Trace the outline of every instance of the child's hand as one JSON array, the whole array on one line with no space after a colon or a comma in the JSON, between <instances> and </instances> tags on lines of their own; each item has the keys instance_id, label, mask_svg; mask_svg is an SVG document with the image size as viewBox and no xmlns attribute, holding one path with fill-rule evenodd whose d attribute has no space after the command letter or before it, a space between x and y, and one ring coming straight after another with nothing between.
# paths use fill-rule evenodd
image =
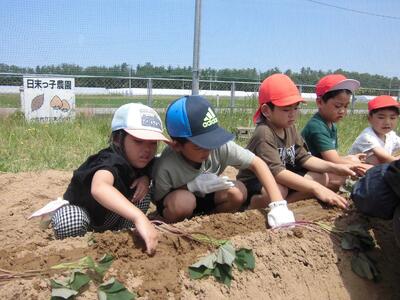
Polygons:
<instances>
[{"instance_id":1,"label":"child's hand","mask_svg":"<svg viewBox=\"0 0 400 300\"><path fill-rule=\"evenodd\" d=\"M366 158L367 158L367 154L365 153L359 153L354 155L355 159L357 159L359 160L354 162L365 162Z\"/></svg>"},{"instance_id":2,"label":"child's hand","mask_svg":"<svg viewBox=\"0 0 400 300\"><path fill-rule=\"evenodd\" d=\"M348 203L346 199L343 197L337 194L331 190L321 185L317 185L319 186L314 190L314 195L321 201L331 205L341 207L339 208L345 209L348 207Z\"/></svg>"},{"instance_id":3,"label":"child's hand","mask_svg":"<svg viewBox=\"0 0 400 300\"><path fill-rule=\"evenodd\" d=\"M147 254L152 255L154 255L158 242L158 240L159 236L157 231L153 224L148 220L146 216L142 216L144 217L138 219L135 223L135 226L137 231L144 241L146 245L146 250Z\"/></svg>"},{"instance_id":4,"label":"child's hand","mask_svg":"<svg viewBox=\"0 0 400 300\"><path fill-rule=\"evenodd\" d=\"M353 172L354 165L340 164L334 164L334 172L333 173L337 174L335 175L346 176L355 176L356 174L354 170Z\"/></svg>"},{"instance_id":5,"label":"child's hand","mask_svg":"<svg viewBox=\"0 0 400 300\"><path fill-rule=\"evenodd\" d=\"M135 188L136 186L136 189L132 199L132 203L136 203L135 204L141 201L142 201L145 196L149 191L149 187L150 181L148 176L142 176L133 181L131 188Z\"/></svg>"}]
</instances>

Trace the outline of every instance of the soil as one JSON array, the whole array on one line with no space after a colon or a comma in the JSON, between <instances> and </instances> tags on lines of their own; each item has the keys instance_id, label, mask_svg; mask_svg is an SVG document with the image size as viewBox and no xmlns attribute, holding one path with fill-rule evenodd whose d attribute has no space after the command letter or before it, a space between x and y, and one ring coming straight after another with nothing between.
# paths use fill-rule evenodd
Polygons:
<instances>
[{"instance_id":1,"label":"soil","mask_svg":"<svg viewBox=\"0 0 400 300\"><path fill-rule=\"evenodd\" d=\"M352 252L342 250L334 236L304 228L295 228L272 230L267 228L266 213L260 209L231 214L220 214L198 217L176 224L181 229L191 232L200 231L218 239L230 239L236 248L247 247L253 249L256 260L255 270L241 272L233 268L234 279L230 288L217 282L211 277L200 280L190 280L186 268L214 249L210 247L177 236L162 234L155 256L149 257L143 250L143 242L130 231L91 233L83 237L55 240L51 229L40 230L38 219L26 220L31 213L63 193L71 177L71 172L48 170L49 171L11 174L5 173L0 174L0 237L2 242L0 249L0 269L13 271L46 270L57 263L75 261L87 255L97 259L107 252L117 257L105 277L114 276L130 290L136 292L140 299L400 299L400 249L395 246L391 222L362 216L352 209L345 211L326 207L312 199L291 204L297 220L322 221L330 225L343 226L355 223L365 223L378 245L370 253L381 273L382 281L374 282L360 277L351 270ZM49 299L51 291L49 280L66 276L67 272L53 271L49 273L22 279L0 280L0 299ZM96 286L92 284L76 299L97 299ZM229 168L225 174L233 178L237 172Z\"/></svg>"}]
</instances>

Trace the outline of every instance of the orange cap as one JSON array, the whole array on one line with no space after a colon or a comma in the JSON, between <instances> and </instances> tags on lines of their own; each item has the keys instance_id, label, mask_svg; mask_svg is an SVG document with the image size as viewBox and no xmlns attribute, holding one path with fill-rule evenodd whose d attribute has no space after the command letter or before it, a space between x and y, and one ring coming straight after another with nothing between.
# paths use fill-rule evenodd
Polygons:
<instances>
[{"instance_id":1,"label":"orange cap","mask_svg":"<svg viewBox=\"0 0 400 300\"><path fill-rule=\"evenodd\" d=\"M370 111L381 108L388 107L400 107L400 103L399 103L390 96L386 95L382 95L374 98L370 101L368 103L368 110Z\"/></svg>"},{"instance_id":2,"label":"orange cap","mask_svg":"<svg viewBox=\"0 0 400 300\"><path fill-rule=\"evenodd\" d=\"M345 89L349 90L353 92L360 87L360 82L356 80L352 79L347 79L344 75L338 74L331 74L323 77L319 80L316 86L316 93L317 97L322 97L325 93L336 90L340 90Z\"/></svg>"},{"instance_id":3,"label":"orange cap","mask_svg":"<svg viewBox=\"0 0 400 300\"><path fill-rule=\"evenodd\" d=\"M288 106L300 102L304 102L300 95L299 91L294 83L287 75L281 74L273 74L265 79L261 84L259 90L259 94L258 98L259 102L259 106L258 109L254 115L253 118L254 123L257 123L261 113L261 107L263 104L271 102L273 104L277 106Z\"/></svg>"}]
</instances>

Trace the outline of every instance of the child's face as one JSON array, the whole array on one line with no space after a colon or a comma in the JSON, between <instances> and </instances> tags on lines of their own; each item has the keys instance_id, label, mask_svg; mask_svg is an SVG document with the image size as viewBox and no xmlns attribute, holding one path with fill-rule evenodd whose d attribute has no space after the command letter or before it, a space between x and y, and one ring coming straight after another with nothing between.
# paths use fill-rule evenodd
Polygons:
<instances>
[{"instance_id":1,"label":"child's face","mask_svg":"<svg viewBox=\"0 0 400 300\"><path fill-rule=\"evenodd\" d=\"M335 123L341 120L347 113L347 109L350 102L351 94L348 94L344 91L334 97L327 100L326 102L319 98L317 100L317 104L319 112L324 119L329 122Z\"/></svg>"},{"instance_id":2,"label":"child's face","mask_svg":"<svg viewBox=\"0 0 400 300\"><path fill-rule=\"evenodd\" d=\"M127 134L124 139L124 144L125 154L129 162L133 167L138 168L144 168L154 157L156 153L157 147L157 141L147 140L142 140Z\"/></svg>"},{"instance_id":3,"label":"child's face","mask_svg":"<svg viewBox=\"0 0 400 300\"><path fill-rule=\"evenodd\" d=\"M368 120L371 126L375 132L382 136L388 133L396 128L399 116L395 111L388 109L382 109L373 114L368 116Z\"/></svg>"},{"instance_id":4,"label":"child's face","mask_svg":"<svg viewBox=\"0 0 400 300\"><path fill-rule=\"evenodd\" d=\"M196 163L201 163L207 159L210 153L210 150L202 148L196 145L189 141L183 144L177 143L176 144L175 149L179 152L189 161Z\"/></svg>"},{"instance_id":5,"label":"child's face","mask_svg":"<svg viewBox=\"0 0 400 300\"><path fill-rule=\"evenodd\" d=\"M273 110L267 105L262 109L262 111L265 117L277 128L287 128L291 127L295 123L297 116L298 109L299 103L297 103L292 105L279 107L275 106Z\"/></svg>"}]
</instances>

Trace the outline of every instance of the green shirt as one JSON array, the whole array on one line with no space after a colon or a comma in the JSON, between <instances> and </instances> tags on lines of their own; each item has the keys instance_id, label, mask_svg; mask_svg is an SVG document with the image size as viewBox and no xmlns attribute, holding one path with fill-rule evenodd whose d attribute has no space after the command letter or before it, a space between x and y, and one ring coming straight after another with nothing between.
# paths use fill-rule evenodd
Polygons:
<instances>
[{"instance_id":1,"label":"green shirt","mask_svg":"<svg viewBox=\"0 0 400 300\"><path fill-rule=\"evenodd\" d=\"M336 124L332 122L332 126L330 128L321 115L317 112L308 122L304 128L301 133L307 145L310 152L315 156L321 158L321 153L330 150L335 150L338 148L337 137L337 131Z\"/></svg>"}]
</instances>

